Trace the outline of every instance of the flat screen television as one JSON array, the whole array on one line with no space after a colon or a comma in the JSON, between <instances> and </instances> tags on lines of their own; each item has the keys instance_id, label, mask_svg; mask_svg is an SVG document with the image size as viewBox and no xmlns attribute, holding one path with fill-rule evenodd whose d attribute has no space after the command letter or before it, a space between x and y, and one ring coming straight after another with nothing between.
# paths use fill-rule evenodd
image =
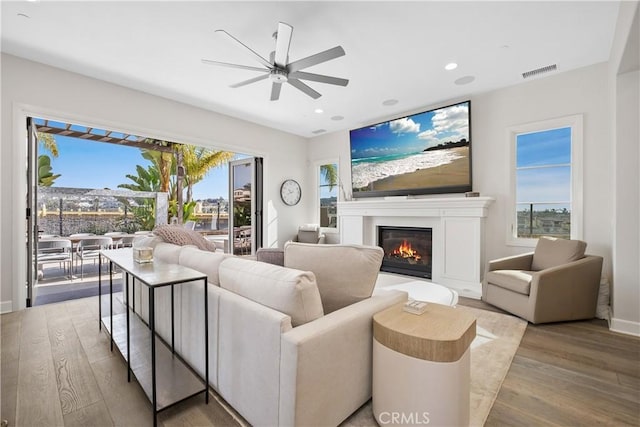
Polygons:
<instances>
[{"instance_id":1,"label":"flat screen television","mask_svg":"<svg viewBox=\"0 0 640 427\"><path fill-rule=\"evenodd\" d=\"M459 103L415 114L350 131L352 194L354 198L388 196L455 193L472 191L470 112L470 100Z\"/></svg>"}]
</instances>

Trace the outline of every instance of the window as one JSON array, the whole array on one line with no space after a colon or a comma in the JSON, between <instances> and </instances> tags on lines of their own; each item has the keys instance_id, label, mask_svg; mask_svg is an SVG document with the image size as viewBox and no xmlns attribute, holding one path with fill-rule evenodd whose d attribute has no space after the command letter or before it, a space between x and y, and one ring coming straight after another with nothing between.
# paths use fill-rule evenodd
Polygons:
<instances>
[{"instance_id":1,"label":"window","mask_svg":"<svg viewBox=\"0 0 640 427\"><path fill-rule=\"evenodd\" d=\"M337 210L338 188L338 163L323 162L319 165L317 170L319 187L318 195L319 217L319 223L321 227L337 228Z\"/></svg>"},{"instance_id":2,"label":"window","mask_svg":"<svg viewBox=\"0 0 640 427\"><path fill-rule=\"evenodd\" d=\"M543 235L564 238L581 238L582 191L581 160L582 120L580 115L537 123L512 128L509 133L510 142L512 149L512 222L508 233L512 244L534 245L538 237Z\"/></svg>"}]
</instances>

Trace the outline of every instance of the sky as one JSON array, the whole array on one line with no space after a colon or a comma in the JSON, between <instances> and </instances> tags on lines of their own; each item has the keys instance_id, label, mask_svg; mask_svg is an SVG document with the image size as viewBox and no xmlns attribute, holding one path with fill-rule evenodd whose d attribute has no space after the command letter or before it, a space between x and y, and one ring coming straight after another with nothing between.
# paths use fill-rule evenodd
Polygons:
<instances>
[{"instance_id":1,"label":"sky","mask_svg":"<svg viewBox=\"0 0 640 427\"><path fill-rule=\"evenodd\" d=\"M465 102L451 106L414 115L351 131L350 135L351 147L351 156L353 160L375 157L404 156L421 152L426 148L450 141L456 142L463 138L469 141L469 103Z\"/></svg>"},{"instance_id":2,"label":"sky","mask_svg":"<svg viewBox=\"0 0 640 427\"><path fill-rule=\"evenodd\" d=\"M126 178L127 174L136 175L136 164L145 167L151 163L142 157L140 149L126 146L55 135L55 139L59 150L59 156L55 159L40 145L38 149L40 154L49 154L51 158L52 173L62 175L55 181L54 186L58 187L114 189L118 189L118 184L134 183ZM194 200L221 197L228 200L228 169L226 165L211 170L205 178L194 186L193 196Z\"/></svg>"},{"instance_id":3,"label":"sky","mask_svg":"<svg viewBox=\"0 0 640 427\"><path fill-rule=\"evenodd\" d=\"M542 202L569 202L571 198L570 190L571 174L570 166L571 158L571 128L561 128L517 135L516 162L517 202L521 203ZM557 206L549 205L549 207L568 207L568 205Z\"/></svg>"}]
</instances>

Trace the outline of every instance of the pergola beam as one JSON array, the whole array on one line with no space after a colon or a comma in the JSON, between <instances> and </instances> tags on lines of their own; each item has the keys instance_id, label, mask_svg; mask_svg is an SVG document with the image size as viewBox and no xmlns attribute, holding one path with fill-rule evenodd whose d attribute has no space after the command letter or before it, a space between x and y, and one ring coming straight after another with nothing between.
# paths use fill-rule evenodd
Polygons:
<instances>
[{"instance_id":1,"label":"pergola beam","mask_svg":"<svg viewBox=\"0 0 640 427\"><path fill-rule=\"evenodd\" d=\"M148 149L158 151L174 153L172 147L163 145L158 142L146 142L146 138L129 134L124 134L123 138L111 137L112 131L107 132L106 135L102 135L91 133L94 128L89 128L85 131L80 131L72 129L70 124L66 124L63 128L56 127L50 124L50 120L45 120L43 125L36 125L37 131L39 132L57 135L79 138L81 139L114 144L134 147L142 149ZM132 136L136 138L136 140L127 139Z\"/></svg>"}]
</instances>

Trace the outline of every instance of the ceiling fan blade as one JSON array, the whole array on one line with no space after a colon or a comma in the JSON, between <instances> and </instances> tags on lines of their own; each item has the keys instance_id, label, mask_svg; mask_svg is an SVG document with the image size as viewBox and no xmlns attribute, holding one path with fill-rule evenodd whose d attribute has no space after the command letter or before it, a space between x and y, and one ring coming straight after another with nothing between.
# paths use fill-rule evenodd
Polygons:
<instances>
[{"instance_id":1,"label":"ceiling fan blade","mask_svg":"<svg viewBox=\"0 0 640 427\"><path fill-rule=\"evenodd\" d=\"M263 72L267 72L270 70L269 69L247 66L238 64L234 64L216 61L205 59L201 59L201 62L205 64L212 65L222 66L226 67L243 69L246 70Z\"/></svg>"},{"instance_id":2,"label":"ceiling fan blade","mask_svg":"<svg viewBox=\"0 0 640 427\"><path fill-rule=\"evenodd\" d=\"M288 65L287 69L290 73L295 72L308 67L328 61L346 55L344 50L340 45L335 47L327 50L293 62Z\"/></svg>"},{"instance_id":3,"label":"ceiling fan blade","mask_svg":"<svg viewBox=\"0 0 640 427\"><path fill-rule=\"evenodd\" d=\"M291 79L291 78L286 81L293 86L306 94L314 99L318 99L322 95L304 83L296 79Z\"/></svg>"},{"instance_id":4,"label":"ceiling fan blade","mask_svg":"<svg viewBox=\"0 0 640 427\"><path fill-rule=\"evenodd\" d=\"M284 68L286 67L290 46L292 35L293 27L285 23L281 22L278 25L276 42L276 46L274 63L279 67Z\"/></svg>"},{"instance_id":5,"label":"ceiling fan blade","mask_svg":"<svg viewBox=\"0 0 640 427\"><path fill-rule=\"evenodd\" d=\"M272 85L271 97L270 99L271 101L275 101L279 99L282 83L274 82Z\"/></svg>"},{"instance_id":6,"label":"ceiling fan blade","mask_svg":"<svg viewBox=\"0 0 640 427\"><path fill-rule=\"evenodd\" d=\"M242 47L245 52L250 56L262 63L265 67L272 68L273 65L260 55L244 44L237 39L233 36L224 30L216 30L215 32L221 33L233 42L238 45Z\"/></svg>"},{"instance_id":7,"label":"ceiling fan blade","mask_svg":"<svg viewBox=\"0 0 640 427\"><path fill-rule=\"evenodd\" d=\"M347 86L350 80L335 77L304 72L300 71L289 73L289 78L293 78L297 79L313 81L317 82L330 84L342 86Z\"/></svg>"},{"instance_id":8,"label":"ceiling fan blade","mask_svg":"<svg viewBox=\"0 0 640 427\"><path fill-rule=\"evenodd\" d=\"M269 77L269 73L266 73L266 74L250 79L231 85L229 86L232 88L236 88L240 87L256 82L266 79Z\"/></svg>"}]
</instances>

